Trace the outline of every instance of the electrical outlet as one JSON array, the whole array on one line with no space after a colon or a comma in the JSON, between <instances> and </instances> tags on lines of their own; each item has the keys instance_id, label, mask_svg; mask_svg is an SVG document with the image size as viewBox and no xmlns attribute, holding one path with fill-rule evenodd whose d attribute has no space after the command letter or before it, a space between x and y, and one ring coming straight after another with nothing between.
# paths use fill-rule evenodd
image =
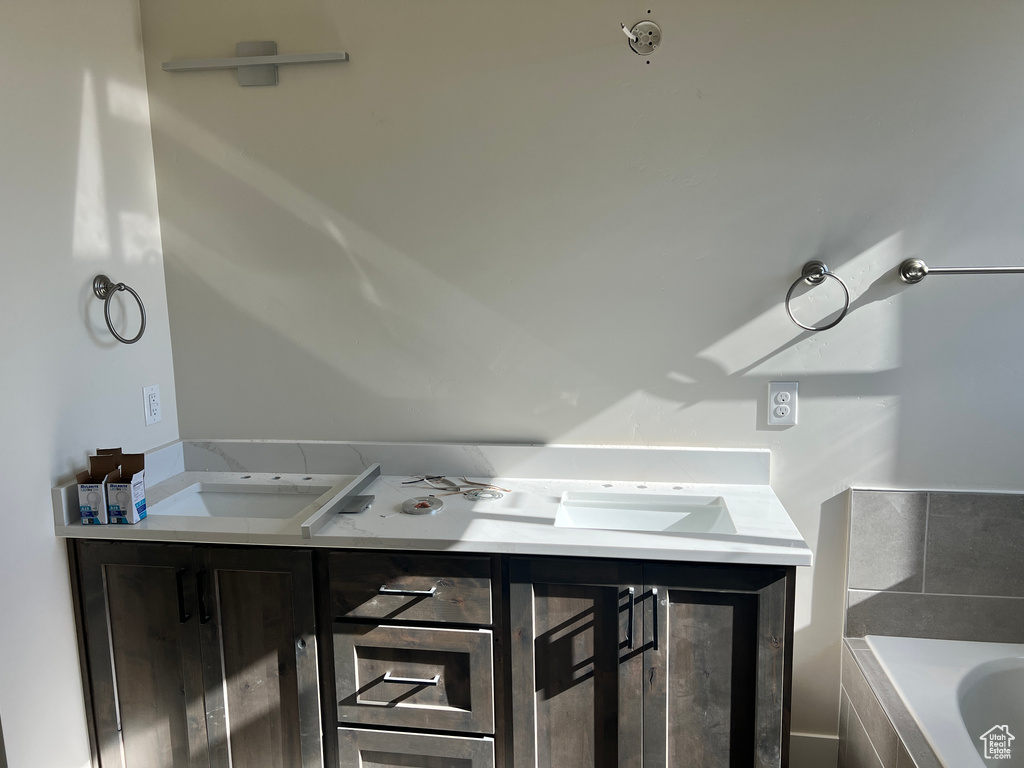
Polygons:
<instances>
[{"instance_id":1,"label":"electrical outlet","mask_svg":"<svg viewBox=\"0 0 1024 768\"><path fill-rule=\"evenodd\" d=\"M768 424L778 426L791 426L797 424L798 387L798 382L769 382Z\"/></svg>"},{"instance_id":2,"label":"electrical outlet","mask_svg":"<svg viewBox=\"0 0 1024 768\"><path fill-rule=\"evenodd\" d=\"M145 421L147 426L160 422L162 418L159 389L159 385L152 385L144 388Z\"/></svg>"}]
</instances>

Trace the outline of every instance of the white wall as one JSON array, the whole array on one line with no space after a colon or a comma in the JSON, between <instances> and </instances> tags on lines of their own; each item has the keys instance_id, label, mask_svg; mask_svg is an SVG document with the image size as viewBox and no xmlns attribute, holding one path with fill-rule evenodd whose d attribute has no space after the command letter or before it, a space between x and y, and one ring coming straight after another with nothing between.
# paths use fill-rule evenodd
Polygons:
<instances>
[{"instance_id":1,"label":"white wall","mask_svg":"<svg viewBox=\"0 0 1024 768\"><path fill-rule=\"evenodd\" d=\"M131 0L70 3L57 0L8 0L0 5L0 137L0 227L4 288L0 321L0 463L4 488L0 547L0 702L7 755L12 768L82 768L89 758L64 542L55 538L49 488L86 466L86 452L116 444L137 452L177 438L177 418L138 8ZM149 327L142 340L130 347L113 342L104 325L101 303L90 295L91 280L99 271L134 287L146 302ZM142 387L154 383L161 385L163 422L147 428L143 422ZM135 334L136 311L125 302L120 317L122 333Z\"/></svg>"},{"instance_id":2,"label":"white wall","mask_svg":"<svg viewBox=\"0 0 1024 768\"><path fill-rule=\"evenodd\" d=\"M601 0L468 3L454 0L324 3L317 0L181 3L141 0L182 432L186 437L525 441L771 447L775 487L817 554L817 567L800 573L793 729L812 734L836 734L845 513L840 493L851 484L915 487L1024 489L1021 464L1024 278L933 278L913 288L896 284L891 270L911 254L936 265L1021 263L1024 256L1024 6L1013 0L723 1L654 4ZM347 49L351 63L284 68L277 88L239 88L232 72L173 74L159 70L165 59L232 55L236 41L276 39L281 53ZM780 304L804 260L824 258L852 286L856 308L836 330L801 335ZM801 381L800 426L783 431L766 428L764 401L769 379ZM629 50L618 25L648 16L664 27L664 46L647 63ZM797 302L802 317L816 319L839 298L833 285Z\"/></svg>"}]
</instances>

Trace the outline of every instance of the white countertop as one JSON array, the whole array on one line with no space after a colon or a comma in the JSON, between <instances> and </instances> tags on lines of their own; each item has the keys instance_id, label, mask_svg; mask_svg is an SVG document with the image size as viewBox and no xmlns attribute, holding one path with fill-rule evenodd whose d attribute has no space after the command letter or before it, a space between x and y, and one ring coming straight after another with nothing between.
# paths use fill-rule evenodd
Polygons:
<instances>
[{"instance_id":1,"label":"white countertop","mask_svg":"<svg viewBox=\"0 0 1024 768\"><path fill-rule=\"evenodd\" d=\"M653 560L792 565L811 565L811 552L768 483L768 452L723 450L565 446L427 446L420 444L293 443L254 441L184 441L147 454L147 518L135 525L83 525L78 521L76 488L72 482L54 488L55 531L58 536L112 539L545 555L561 555ZM722 497L736 528L736 534L676 534L560 527L553 524L563 491ZM288 500L298 512L287 518L166 514L190 508L179 503L182 491L199 483L216 485L252 483L286 493L331 487L331 491ZM443 496L444 508L436 515L403 515L401 505L407 498L441 493L430 488L405 484L415 472L488 482L509 490L500 500L472 501L460 495ZM376 497L370 509L354 514L333 514L325 526L310 538L302 538L301 525L363 470L379 461L384 474L360 493ZM526 467L529 478L517 473ZM721 482L734 476L739 482Z\"/></svg>"}]
</instances>

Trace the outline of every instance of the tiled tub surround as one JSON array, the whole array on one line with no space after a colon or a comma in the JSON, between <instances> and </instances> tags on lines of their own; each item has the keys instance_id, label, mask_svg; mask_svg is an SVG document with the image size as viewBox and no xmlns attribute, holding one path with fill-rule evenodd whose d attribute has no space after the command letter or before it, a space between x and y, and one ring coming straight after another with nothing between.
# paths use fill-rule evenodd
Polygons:
<instances>
[{"instance_id":1,"label":"tiled tub surround","mask_svg":"<svg viewBox=\"0 0 1024 768\"><path fill-rule=\"evenodd\" d=\"M854 489L851 493L848 584L845 636L857 639L867 634L1012 643L1024 642L1024 495L946 492L899 492Z\"/></svg>"},{"instance_id":2,"label":"tiled tub surround","mask_svg":"<svg viewBox=\"0 0 1024 768\"><path fill-rule=\"evenodd\" d=\"M1024 645L880 636L847 639L843 650L840 740L840 765L844 768L897 768L943 766L947 768L982 768L986 765L1018 766L1024 764L1021 753L1010 744L1009 754L983 760L984 735L995 729L1006 729L1011 734L1024 732L1024 696L1020 682L1024 673Z\"/></svg>"},{"instance_id":3,"label":"tiled tub surround","mask_svg":"<svg viewBox=\"0 0 1024 768\"><path fill-rule=\"evenodd\" d=\"M851 491L846 625L842 656L839 768L941 768L942 764L933 752L910 711L864 637L870 635L1013 643L1024 642L1024 560L1019 551L1024 539L1024 495L952 492L910 492L855 489Z\"/></svg>"},{"instance_id":4,"label":"tiled tub surround","mask_svg":"<svg viewBox=\"0 0 1024 768\"><path fill-rule=\"evenodd\" d=\"M867 636L866 640L875 657L909 708L929 743L944 765L959 768L983 768L987 765L1024 766L1024 755L1011 744L1013 734L1024 734L1024 644L1010 644L879 636ZM995 753L984 759L985 752Z\"/></svg>"},{"instance_id":5,"label":"tiled tub surround","mask_svg":"<svg viewBox=\"0 0 1024 768\"><path fill-rule=\"evenodd\" d=\"M858 638L846 638L842 651L839 768L942 768L905 703L884 671L865 640Z\"/></svg>"}]
</instances>

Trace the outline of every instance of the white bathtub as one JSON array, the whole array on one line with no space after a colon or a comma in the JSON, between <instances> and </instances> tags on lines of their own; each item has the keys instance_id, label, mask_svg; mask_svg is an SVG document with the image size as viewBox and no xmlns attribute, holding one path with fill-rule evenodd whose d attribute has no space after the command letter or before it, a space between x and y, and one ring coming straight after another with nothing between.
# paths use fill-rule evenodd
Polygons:
<instances>
[{"instance_id":1,"label":"white bathtub","mask_svg":"<svg viewBox=\"0 0 1024 768\"><path fill-rule=\"evenodd\" d=\"M983 768L987 766L1024 767L1024 645L869 636L867 642L908 707L942 764L948 768ZM995 756L983 757L987 745Z\"/></svg>"}]
</instances>

